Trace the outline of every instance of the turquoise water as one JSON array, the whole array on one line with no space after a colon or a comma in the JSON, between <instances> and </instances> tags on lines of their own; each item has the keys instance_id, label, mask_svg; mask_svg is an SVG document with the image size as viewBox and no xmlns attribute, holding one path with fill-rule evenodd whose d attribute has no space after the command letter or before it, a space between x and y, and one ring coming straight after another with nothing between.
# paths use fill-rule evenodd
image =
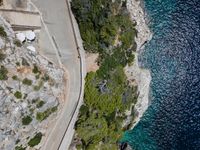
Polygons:
<instances>
[{"instance_id":1,"label":"turquoise water","mask_svg":"<svg viewBox=\"0 0 200 150\"><path fill-rule=\"evenodd\" d=\"M121 141L122 142L126 142L135 150L200 150L200 1L196 0L145 0L144 3L145 10L147 13L150 21L149 26L153 34L152 40L148 43L146 45L144 52L140 55L139 60L142 64L143 67L147 68L151 71L152 81L150 86L152 93L150 96L151 104L146 112L134 129L125 133Z\"/></svg>"}]
</instances>

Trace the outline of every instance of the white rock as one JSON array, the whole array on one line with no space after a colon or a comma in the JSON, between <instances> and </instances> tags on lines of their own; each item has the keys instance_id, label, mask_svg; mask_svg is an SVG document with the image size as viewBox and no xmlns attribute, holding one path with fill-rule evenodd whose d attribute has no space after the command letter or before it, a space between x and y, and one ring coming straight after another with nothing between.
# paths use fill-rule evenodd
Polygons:
<instances>
[{"instance_id":1,"label":"white rock","mask_svg":"<svg viewBox=\"0 0 200 150\"><path fill-rule=\"evenodd\" d=\"M27 49L35 53L36 51L35 47L32 46L28 46Z\"/></svg>"},{"instance_id":2,"label":"white rock","mask_svg":"<svg viewBox=\"0 0 200 150\"><path fill-rule=\"evenodd\" d=\"M22 108L27 108L27 103L24 102L21 104Z\"/></svg>"},{"instance_id":3,"label":"white rock","mask_svg":"<svg viewBox=\"0 0 200 150\"><path fill-rule=\"evenodd\" d=\"M13 114L17 114L19 111L19 107L16 107L13 112Z\"/></svg>"},{"instance_id":4,"label":"white rock","mask_svg":"<svg viewBox=\"0 0 200 150\"><path fill-rule=\"evenodd\" d=\"M36 37L35 33L32 31L26 31L26 34L25 32L26 37L29 41L33 41Z\"/></svg>"},{"instance_id":5,"label":"white rock","mask_svg":"<svg viewBox=\"0 0 200 150\"><path fill-rule=\"evenodd\" d=\"M24 34L25 33L18 33L17 32L16 37L20 42L24 42L26 38Z\"/></svg>"}]
</instances>

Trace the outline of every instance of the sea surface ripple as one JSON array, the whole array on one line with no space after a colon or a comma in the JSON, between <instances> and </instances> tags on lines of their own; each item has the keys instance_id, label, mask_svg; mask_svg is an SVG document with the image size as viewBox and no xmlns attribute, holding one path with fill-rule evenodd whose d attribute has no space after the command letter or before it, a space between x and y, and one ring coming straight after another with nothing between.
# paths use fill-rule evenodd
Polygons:
<instances>
[{"instance_id":1,"label":"sea surface ripple","mask_svg":"<svg viewBox=\"0 0 200 150\"><path fill-rule=\"evenodd\" d=\"M144 0L144 6L149 18L150 22L149 26L153 34L152 40L147 45L139 60L143 65L143 67L150 69L152 77L151 88L151 94L150 96L151 104L146 112L134 129L125 133L121 141L126 142L135 150L200 150L200 0Z\"/></svg>"}]
</instances>

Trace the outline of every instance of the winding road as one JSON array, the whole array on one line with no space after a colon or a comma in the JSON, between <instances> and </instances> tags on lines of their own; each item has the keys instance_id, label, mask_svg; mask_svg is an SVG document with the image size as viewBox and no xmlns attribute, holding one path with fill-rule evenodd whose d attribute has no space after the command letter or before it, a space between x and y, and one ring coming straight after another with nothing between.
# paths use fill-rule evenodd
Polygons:
<instances>
[{"instance_id":1,"label":"winding road","mask_svg":"<svg viewBox=\"0 0 200 150\"><path fill-rule=\"evenodd\" d=\"M84 50L83 50L79 31L75 20L71 12L70 6L68 1L64 0L33 0L32 2L36 5L42 15L43 21L48 30L49 34L51 37L55 47L58 55L54 57L59 57L60 61L69 72L69 80L68 85L69 83L68 97L65 103L62 114L59 117L54 128L52 129L51 133L47 139L47 140L41 150L67 150L68 148L74 133L74 126L78 113L79 108L82 102L83 96L83 91L85 72L85 63Z\"/></svg>"}]
</instances>

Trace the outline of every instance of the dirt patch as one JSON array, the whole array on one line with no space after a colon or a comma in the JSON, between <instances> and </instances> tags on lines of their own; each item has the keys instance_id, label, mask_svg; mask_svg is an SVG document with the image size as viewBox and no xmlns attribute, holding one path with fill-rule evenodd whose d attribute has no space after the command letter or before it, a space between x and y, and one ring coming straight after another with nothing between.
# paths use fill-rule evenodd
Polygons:
<instances>
[{"instance_id":1,"label":"dirt patch","mask_svg":"<svg viewBox=\"0 0 200 150\"><path fill-rule=\"evenodd\" d=\"M86 71L88 72L92 72L90 71L96 72L99 68L98 64L97 63L97 59L99 56L99 54L86 53Z\"/></svg>"}]
</instances>

